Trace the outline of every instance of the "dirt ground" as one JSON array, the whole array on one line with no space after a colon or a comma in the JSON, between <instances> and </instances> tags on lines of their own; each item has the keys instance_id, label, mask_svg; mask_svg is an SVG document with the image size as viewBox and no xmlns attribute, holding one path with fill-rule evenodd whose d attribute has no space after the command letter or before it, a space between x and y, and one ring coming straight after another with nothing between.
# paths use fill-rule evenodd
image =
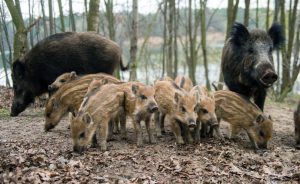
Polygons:
<instances>
[{"instance_id":1,"label":"dirt ground","mask_svg":"<svg viewBox=\"0 0 300 184\"><path fill-rule=\"evenodd\" d=\"M157 144L148 144L147 135L144 128L144 147L136 148L133 129L130 125L127 129L127 141L119 139L119 135L114 135L115 140L109 142L108 147L109 151L103 152L94 148L90 148L81 155L76 154L72 152L72 144L68 127L67 117L63 119L57 127L50 132L44 133L44 127L43 108L29 108L17 117L9 117L5 113L0 116L0 183L300 183L300 150L296 150L293 146L294 142L293 135L293 108L283 104L270 103L266 104L266 113L271 114L274 121L274 134L268 150L254 152L250 147L249 141L246 135L242 134L240 139L234 142L228 139L223 141L215 139L203 139L200 144L188 145L177 148L174 137L167 124L167 135L157 139ZM222 123L221 132L226 138L229 129L227 123Z\"/></svg>"}]
</instances>

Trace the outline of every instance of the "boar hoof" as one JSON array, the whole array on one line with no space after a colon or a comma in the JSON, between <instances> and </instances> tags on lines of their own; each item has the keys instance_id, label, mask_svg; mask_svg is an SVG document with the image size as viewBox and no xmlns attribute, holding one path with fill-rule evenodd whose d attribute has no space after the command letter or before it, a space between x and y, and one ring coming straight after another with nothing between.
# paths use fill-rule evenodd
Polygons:
<instances>
[{"instance_id":1,"label":"boar hoof","mask_svg":"<svg viewBox=\"0 0 300 184\"><path fill-rule=\"evenodd\" d=\"M45 127L45 132L47 132L54 128L55 126L51 124L46 124Z\"/></svg>"},{"instance_id":2,"label":"boar hoof","mask_svg":"<svg viewBox=\"0 0 300 184\"><path fill-rule=\"evenodd\" d=\"M178 137L177 139L177 143L178 145L182 145L185 144L185 143L182 137Z\"/></svg>"},{"instance_id":3,"label":"boar hoof","mask_svg":"<svg viewBox=\"0 0 300 184\"><path fill-rule=\"evenodd\" d=\"M296 144L295 147L296 149L300 149L300 144Z\"/></svg>"},{"instance_id":4,"label":"boar hoof","mask_svg":"<svg viewBox=\"0 0 300 184\"><path fill-rule=\"evenodd\" d=\"M92 143L91 146L91 148L98 148L100 146L96 143Z\"/></svg>"},{"instance_id":5,"label":"boar hoof","mask_svg":"<svg viewBox=\"0 0 300 184\"><path fill-rule=\"evenodd\" d=\"M158 143L157 142L156 140L153 135L151 138L150 136L150 141L148 141L152 144Z\"/></svg>"}]
</instances>

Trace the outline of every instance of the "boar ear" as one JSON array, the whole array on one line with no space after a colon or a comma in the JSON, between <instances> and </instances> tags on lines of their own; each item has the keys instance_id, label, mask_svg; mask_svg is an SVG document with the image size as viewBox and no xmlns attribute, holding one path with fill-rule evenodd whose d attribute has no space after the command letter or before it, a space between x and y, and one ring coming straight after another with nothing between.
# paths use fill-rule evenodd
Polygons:
<instances>
[{"instance_id":1,"label":"boar ear","mask_svg":"<svg viewBox=\"0 0 300 184\"><path fill-rule=\"evenodd\" d=\"M85 113L82 118L83 120L86 124L90 124L92 121L92 119L89 113Z\"/></svg>"},{"instance_id":2,"label":"boar ear","mask_svg":"<svg viewBox=\"0 0 300 184\"><path fill-rule=\"evenodd\" d=\"M175 91L174 99L176 103L179 103L180 99L180 94L176 92Z\"/></svg>"},{"instance_id":3,"label":"boar ear","mask_svg":"<svg viewBox=\"0 0 300 184\"><path fill-rule=\"evenodd\" d=\"M257 116L256 121L258 123L262 123L264 120L263 114L262 116L261 114Z\"/></svg>"},{"instance_id":4,"label":"boar ear","mask_svg":"<svg viewBox=\"0 0 300 184\"><path fill-rule=\"evenodd\" d=\"M75 79L77 76L76 72L74 71L72 71L71 74L71 79Z\"/></svg>"},{"instance_id":5,"label":"boar ear","mask_svg":"<svg viewBox=\"0 0 300 184\"><path fill-rule=\"evenodd\" d=\"M283 44L285 40L283 32L283 28L280 24L276 23L274 23L268 31L268 33L271 38L272 39L274 48L278 48Z\"/></svg>"},{"instance_id":6,"label":"boar ear","mask_svg":"<svg viewBox=\"0 0 300 184\"><path fill-rule=\"evenodd\" d=\"M269 120L273 121L271 115L269 115L268 118Z\"/></svg>"},{"instance_id":7,"label":"boar ear","mask_svg":"<svg viewBox=\"0 0 300 184\"><path fill-rule=\"evenodd\" d=\"M102 84L103 85L108 84L108 79L104 78L104 80L103 78L101 82Z\"/></svg>"},{"instance_id":8,"label":"boar ear","mask_svg":"<svg viewBox=\"0 0 300 184\"><path fill-rule=\"evenodd\" d=\"M139 89L139 86L135 85L132 85L132 91L134 94L138 94L137 93Z\"/></svg>"},{"instance_id":9,"label":"boar ear","mask_svg":"<svg viewBox=\"0 0 300 184\"><path fill-rule=\"evenodd\" d=\"M16 78L21 79L25 76L25 64L18 59L13 63L13 73Z\"/></svg>"},{"instance_id":10,"label":"boar ear","mask_svg":"<svg viewBox=\"0 0 300 184\"><path fill-rule=\"evenodd\" d=\"M232 27L231 32L231 42L237 46L241 46L242 45L248 40L250 36L249 32L245 26L243 24L239 23L236 22Z\"/></svg>"}]
</instances>

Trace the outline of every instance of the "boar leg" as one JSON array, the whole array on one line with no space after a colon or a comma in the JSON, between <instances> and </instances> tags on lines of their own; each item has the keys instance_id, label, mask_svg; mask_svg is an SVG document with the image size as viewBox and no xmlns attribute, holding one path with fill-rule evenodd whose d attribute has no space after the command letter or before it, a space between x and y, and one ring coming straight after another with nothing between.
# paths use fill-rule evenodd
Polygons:
<instances>
[{"instance_id":1,"label":"boar leg","mask_svg":"<svg viewBox=\"0 0 300 184\"><path fill-rule=\"evenodd\" d=\"M118 134L120 130L119 125L119 115L118 115L114 118L113 119L113 134Z\"/></svg>"},{"instance_id":2,"label":"boar leg","mask_svg":"<svg viewBox=\"0 0 300 184\"><path fill-rule=\"evenodd\" d=\"M177 144L181 145L185 143L184 142L183 138L181 134L181 130L180 126L178 122L175 121L177 120L173 120L171 124L173 133L174 133L176 140Z\"/></svg>"},{"instance_id":3,"label":"boar leg","mask_svg":"<svg viewBox=\"0 0 300 184\"><path fill-rule=\"evenodd\" d=\"M230 139L236 140L239 133L240 133L241 129L240 127L236 126L231 126L231 132Z\"/></svg>"},{"instance_id":4,"label":"boar leg","mask_svg":"<svg viewBox=\"0 0 300 184\"><path fill-rule=\"evenodd\" d=\"M166 114L164 113L160 113L159 120L161 133L164 134L165 134L165 129L164 122Z\"/></svg>"},{"instance_id":5,"label":"boar leg","mask_svg":"<svg viewBox=\"0 0 300 184\"><path fill-rule=\"evenodd\" d=\"M96 131L93 136L92 141L91 147L94 148L98 147L97 140Z\"/></svg>"},{"instance_id":6,"label":"boar leg","mask_svg":"<svg viewBox=\"0 0 300 184\"><path fill-rule=\"evenodd\" d=\"M108 132L107 141L109 141L113 140L113 136L114 122L114 118L110 119L110 120L108 124Z\"/></svg>"},{"instance_id":7,"label":"boar leg","mask_svg":"<svg viewBox=\"0 0 300 184\"><path fill-rule=\"evenodd\" d=\"M155 126L157 137L161 137L162 136L160 126L159 120L160 112L155 112L154 115Z\"/></svg>"},{"instance_id":8,"label":"boar leg","mask_svg":"<svg viewBox=\"0 0 300 184\"><path fill-rule=\"evenodd\" d=\"M107 142L108 132L109 120L105 119L102 119L104 120L100 123L99 132L100 149L102 151L106 151L107 149Z\"/></svg>"},{"instance_id":9,"label":"boar leg","mask_svg":"<svg viewBox=\"0 0 300 184\"><path fill-rule=\"evenodd\" d=\"M127 137L126 134L126 114L124 110L125 109L121 109L119 112L119 114L120 118L119 116L121 129L120 131L121 133L121 137L124 141Z\"/></svg>"},{"instance_id":10,"label":"boar leg","mask_svg":"<svg viewBox=\"0 0 300 184\"><path fill-rule=\"evenodd\" d=\"M258 149L258 145L257 145L255 137L255 133L251 130L247 130L247 133L250 140L252 144L254 149L257 150Z\"/></svg>"},{"instance_id":11,"label":"boar leg","mask_svg":"<svg viewBox=\"0 0 300 184\"><path fill-rule=\"evenodd\" d=\"M151 117L152 113L151 115L147 116L145 120L146 127L149 138L149 142L152 143L156 143L155 137L154 137L152 129L150 125L151 121Z\"/></svg>"},{"instance_id":12,"label":"boar leg","mask_svg":"<svg viewBox=\"0 0 300 184\"><path fill-rule=\"evenodd\" d=\"M202 131L201 126L202 126L201 121L197 119L196 125L197 124L195 129L195 133L194 138L196 143L199 143L201 138L200 136L203 134L202 133L201 129ZM201 135L200 135L200 131L201 131Z\"/></svg>"},{"instance_id":13,"label":"boar leg","mask_svg":"<svg viewBox=\"0 0 300 184\"><path fill-rule=\"evenodd\" d=\"M137 142L137 146L139 147L143 145L143 140L141 128L141 123L140 125L141 119L137 117L133 117L132 120L133 118L133 123L135 131Z\"/></svg>"},{"instance_id":14,"label":"boar leg","mask_svg":"<svg viewBox=\"0 0 300 184\"><path fill-rule=\"evenodd\" d=\"M257 106L263 111L264 110L264 106L266 95L266 90L264 89L260 90L258 90L254 95L254 101Z\"/></svg>"}]
</instances>

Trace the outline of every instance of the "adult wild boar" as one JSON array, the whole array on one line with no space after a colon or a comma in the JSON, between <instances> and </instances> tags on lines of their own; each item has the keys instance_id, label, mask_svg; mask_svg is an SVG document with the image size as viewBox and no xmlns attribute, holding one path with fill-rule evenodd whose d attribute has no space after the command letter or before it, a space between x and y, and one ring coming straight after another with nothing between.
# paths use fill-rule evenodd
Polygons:
<instances>
[{"instance_id":1,"label":"adult wild boar","mask_svg":"<svg viewBox=\"0 0 300 184\"><path fill-rule=\"evenodd\" d=\"M249 98L253 97L255 104L263 111L266 94L266 89L272 85L277 80L278 76L274 70L272 52L274 48L278 48L284 41L284 39L281 26L275 23L267 32L260 29L255 29L248 31L246 27L239 23L235 23L232 28L230 36L224 45L222 56L222 71L224 76L224 80L229 89L230 90L243 95Z\"/></svg>"},{"instance_id":2,"label":"adult wild boar","mask_svg":"<svg viewBox=\"0 0 300 184\"><path fill-rule=\"evenodd\" d=\"M11 116L16 116L26 108L30 103L34 101L34 97L41 95L43 93L47 92L48 87L60 74L67 72L75 71L78 75L85 74L102 72L103 73L112 74L117 66L120 65L122 70L126 70L122 63L120 47L114 42L93 32L78 33L72 32L65 32L52 35L39 42L27 53L23 57L16 60L13 64L12 71L12 75L14 91L14 97L11 109Z\"/></svg>"}]
</instances>

